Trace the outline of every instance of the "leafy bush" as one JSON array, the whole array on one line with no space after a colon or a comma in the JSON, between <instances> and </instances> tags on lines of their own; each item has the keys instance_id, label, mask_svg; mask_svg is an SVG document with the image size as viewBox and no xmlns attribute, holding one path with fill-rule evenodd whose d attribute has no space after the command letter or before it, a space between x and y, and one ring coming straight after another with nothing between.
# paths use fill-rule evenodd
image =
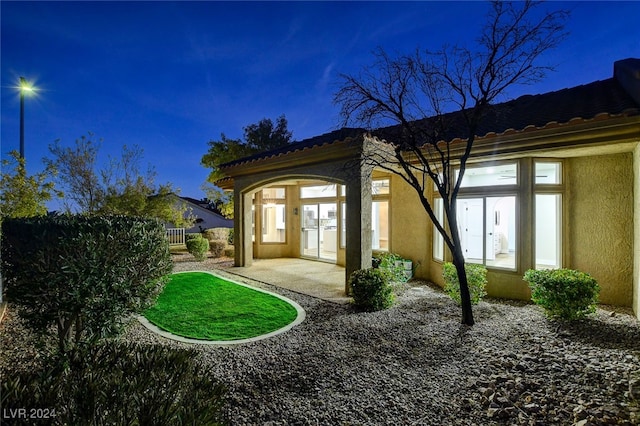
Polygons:
<instances>
[{"instance_id":1,"label":"leafy bush","mask_svg":"<svg viewBox=\"0 0 640 426\"><path fill-rule=\"evenodd\" d=\"M404 265L400 263L406 260L399 255L394 253L384 252L375 255L373 261L374 266L383 271L388 275L390 281L402 283L407 282L410 278L405 273Z\"/></svg>"},{"instance_id":2,"label":"leafy bush","mask_svg":"<svg viewBox=\"0 0 640 426\"><path fill-rule=\"evenodd\" d=\"M163 224L155 219L143 219L124 216L101 217L78 215L51 215L29 218L7 219L2 222L2 274L5 281L7 299L23 308L19 311L34 330L43 334L48 333L51 325L57 326L59 348L62 352L84 340L91 341L117 334L125 317L131 313L138 313L151 306L167 281L173 267Z\"/></svg>"},{"instance_id":3,"label":"leafy bush","mask_svg":"<svg viewBox=\"0 0 640 426\"><path fill-rule=\"evenodd\" d=\"M467 277L467 281L470 294L471 304L478 304L486 294L485 287L487 283L486 275L487 271L483 265L477 264L465 264L465 269ZM454 265L450 262L446 262L443 266L443 276L445 283L444 290L459 306L461 303L460 286L456 269Z\"/></svg>"},{"instance_id":4,"label":"leafy bush","mask_svg":"<svg viewBox=\"0 0 640 426\"><path fill-rule=\"evenodd\" d=\"M202 234L196 233L188 233L190 234L185 234L185 243L186 241L195 240L201 238L202 238Z\"/></svg>"},{"instance_id":5,"label":"leafy bush","mask_svg":"<svg viewBox=\"0 0 640 426\"><path fill-rule=\"evenodd\" d=\"M217 228L210 228L204 231L203 236L206 239L210 241L215 240L221 240L228 241L230 228L219 227Z\"/></svg>"},{"instance_id":6,"label":"leafy bush","mask_svg":"<svg viewBox=\"0 0 640 426\"><path fill-rule=\"evenodd\" d=\"M206 254L209 249L209 241L205 239L199 234L195 234L195 237L191 237L186 239L186 245L188 252L194 256L197 261L204 261L206 258Z\"/></svg>"},{"instance_id":7,"label":"leafy bush","mask_svg":"<svg viewBox=\"0 0 640 426\"><path fill-rule=\"evenodd\" d=\"M589 274L575 270L567 269L554 269L550 270L527 270L523 279L528 282L532 292L532 301L545 309L546 316L569 320L582 318L591 313L595 312L600 288L594 278Z\"/></svg>"},{"instance_id":8,"label":"leafy bush","mask_svg":"<svg viewBox=\"0 0 640 426\"><path fill-rule=\"evenodd\" d=\"M391 285L389 283L388 275L379 269L370 268L353 272L349 279L349 285L352 290L353 297L355 305L367 311L375 311L385 309L392 305L394 298Z\"/></svg>"},{"instance_id":9,"label":"leafy bush","mask_svg":"<svg viewBox=\"0 0 640 426\"><path fill-rule=\"evenodd\" d=\"M225 249L227 244L225 240L213 240L208 242L210 250L214 258L217 258L221 257Z\"/></svg>"},{"instance_id":10,"label":"leafy bush","mask_svg":"<svg viewBox=\"0 0 640 426\"><path fill-rule=\"evenodd\" d=\"M230 227L228 235L227 240L228 245L234 245L234 229Z\"/></svg>"},{"instance_id":11,"label":"leafy bush","mask_svg":"<svg viewBox=\"0 0 640 426\"><path fill-rule=\"evenodd\" d=\"M142 346L110 343L77 349L67 355L49 360L56 367L8 375L1 385L1 404L4 410L22 408L22 407L55 409L49 424L71 425L108 424L126 425L141 424L220 424L225 389L206 375L196 364L196 354L194 350L172 349L160 346Z\"/></svg>"}]
</instances>

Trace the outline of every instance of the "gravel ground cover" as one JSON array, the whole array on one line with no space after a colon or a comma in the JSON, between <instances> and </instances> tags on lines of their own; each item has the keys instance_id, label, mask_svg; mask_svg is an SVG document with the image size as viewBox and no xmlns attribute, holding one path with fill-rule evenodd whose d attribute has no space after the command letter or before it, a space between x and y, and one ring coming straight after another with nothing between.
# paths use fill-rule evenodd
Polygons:
<instances>
[{"instance_id":1,"label":"gravel ground cover","mask_svg":"<svg viewBox=\"0 0 640 426\"><path fill-rule=\"evenodd\" d=\"M270 339L234 347L195 346L200 362L229 388L225 413L231 425L569 425L640 424L640 412L636 398L640 400L640 323L625 309L604 306L590 319L569 325L548 321L537 306L515 302L488 300L475 307L476 325L470 328L460 325L460 310L445 294L424 282L416 282L404 287L392 309L373 313L358 312L349 305L337 304L259 283L253 284L287 296L300 304L307 312L307 320L290 331ZM11 308L0 329L0 367L5 375L18 366L26 368L37 362L37 349ZM177 347L192 346L166 340L151 333L135 320L121 338L147 344L159 344ZM176 271L214 269L229 264L210 259L202 263L183 261L176 263Z\"/></svg>"}]
</instances>

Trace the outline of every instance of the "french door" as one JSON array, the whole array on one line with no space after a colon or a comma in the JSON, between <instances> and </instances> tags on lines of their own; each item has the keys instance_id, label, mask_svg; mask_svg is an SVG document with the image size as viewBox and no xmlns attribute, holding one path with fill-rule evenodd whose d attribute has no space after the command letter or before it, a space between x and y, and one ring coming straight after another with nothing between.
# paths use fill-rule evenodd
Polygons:
<instances>
[{"instance_id":1,"label":"french door","mask_svg":"<svg viewBox=\"0 0 640 426\"><path fill-rule=\"evenodd\" d=\"M337 261L338 235L337 203L310 203L312 204L302 204L301 253L303 257L333 261Z\"/></svg>"}]
</instances>

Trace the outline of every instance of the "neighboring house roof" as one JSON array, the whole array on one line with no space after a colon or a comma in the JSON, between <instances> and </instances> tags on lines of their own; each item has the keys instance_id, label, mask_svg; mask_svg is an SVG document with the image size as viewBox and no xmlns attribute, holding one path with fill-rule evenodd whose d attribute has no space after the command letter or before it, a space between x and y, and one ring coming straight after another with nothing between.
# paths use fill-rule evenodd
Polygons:
<instances>
[{"instance_id":1,"label":"neighboring house roof","mask_svg":"<svg viewBox=\"0 0 640 426\"><path fill-rule=\"evenodd\" d=\"M640 115L640 59L631 58L616 62L614 69L614 77L574 87L537 95L525 95L510 101L494 105L487 109L476 135L480 137L512 131L521 131L532 127L538 128L581 120L590 120L598 116L635 115ZM278 149L257 154L224 164L219 167L225 168L276 157L294 152L332 144L350 138L362 137L366 130L358 128L345 128L288 145ZM442 115L448 121L447 134L443 136L443 140L451 140L467 137L460 112L455 112ZM399 126L391 126L376 130L372 133L380 138L392 140L398 134ZM428 124L434 117L419 121Z\"/></svg>"},{"instance_id":2,"label":"neighboring house roof","mask_svg":"<svg viewBox=\"0 0 640 426\"><path fill-rule=\"evenodd\" d=\"M179 196L179 198L193 205L195 205L219 215L222 216L222 215L219 210L212 206L209 202L189 197L181 196Z\"/></svg>"},{"instance_id":3,"label":"neighboring house roof","mask_svg":"<svg viewBox=\"0 0 640 426\"><path fill-rule=\"evenodd\" d=\"M196 219L201 219L200 223L197 221L191 229L198 229L199 227L203 227L203 229L218 227L233 227L233 219L227 219L209 206L208 204L203 201L188 197L179 196L172 194L176 199L177 201L184 202L191 210L184 213L187 214L191 213Z\"/></svg>"}]
</instances>

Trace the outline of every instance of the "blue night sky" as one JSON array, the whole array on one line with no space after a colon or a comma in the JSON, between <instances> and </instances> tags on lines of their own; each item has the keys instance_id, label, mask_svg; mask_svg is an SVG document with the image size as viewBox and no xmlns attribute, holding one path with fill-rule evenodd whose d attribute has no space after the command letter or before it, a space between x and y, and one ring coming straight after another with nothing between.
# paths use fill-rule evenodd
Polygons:
<instances>
[{"instance_id":1,"label":"blue night sky","mask_svg":"<svg viewBox=\"0 0 640 426\"><path fill-rule=\"evenodd\" d=\"M340 128L339 107L331 103L339 73L355 73L372 60L371 51L379 46L391 53L407 53L418 47L436 49L445 44L466 44L474 40L489 4L482 2L14 2L1 1L1 156L19 148L19 97L15 87L21 75L41 89L36 97L25 99L25 153L29 174L42 170L42 157L49 155L47 146L57 139L67 146L89 131L104 141L99 155L105 162L108 155L118 156L124 144L144 147L144 162L156 168L159 182L171 182L183 195L198 198L205 196L200 187L209 172L199 164L210 140L220 138L221 132L232 138L241 138L243 126L285 114L296 141ZM558 70L536 86L516 87L507 94L508 99L527 93L543 93L611 77L614 60L640 56L640 2L550 2L542 7L550 9L568 8L572 13L567 29L571 33L562 46L544 58Z\"/></svg>"}]
</instances>

